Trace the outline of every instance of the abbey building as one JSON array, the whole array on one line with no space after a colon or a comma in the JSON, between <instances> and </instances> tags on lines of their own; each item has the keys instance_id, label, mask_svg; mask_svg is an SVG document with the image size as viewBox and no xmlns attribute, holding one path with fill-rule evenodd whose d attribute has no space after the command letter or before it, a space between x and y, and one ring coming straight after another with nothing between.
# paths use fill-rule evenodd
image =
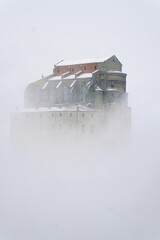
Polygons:
<instances>
[{"instance_id":1,"label":"abbey building","mask_svg":"<svg viewBox=\"0 0 160 240\"><path fill-rule=\"evenodd\" d=\"M53 72L49 75L29 84L25 89L24 100L24 108L22 111L12 114L12 134L15 135L19 132L24 131L27 135L40 134L44 135L47 134L54 135L75 130L79 132L90 132L92 133L101 126L105 125L109 118L111 112L118 113L117 117L130 126L130 109L128 106L128 95L126 91L126 74L122 72L122 64L115 55L109 58L84 59L76 60L63 60L54 65Z\"/></svg>"},{"instance_id":2,"label":"abbey building","mask_svg":"<svg viewBox=\"0 0 160 240\"><path fill-rule=\"evenodd\" d=\"M53 107L56 106L69 106L73 105L78 104L96 109L104 109L108 104L112 103L116 103L127 104L126 81L126 74L122 72L122 65L115 55L108 59L104 58L75 60L74 61L68 60L61 61L55 65L52 74L39 80L29 84L25 91L25 107L28 108Z\"/></svg>"}]
</instances>

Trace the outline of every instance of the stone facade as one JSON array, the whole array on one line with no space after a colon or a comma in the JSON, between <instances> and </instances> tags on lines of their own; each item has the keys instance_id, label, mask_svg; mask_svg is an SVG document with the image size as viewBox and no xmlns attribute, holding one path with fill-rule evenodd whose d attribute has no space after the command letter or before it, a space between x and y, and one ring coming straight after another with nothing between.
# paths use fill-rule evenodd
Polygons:
<instances>
[{"instance_id":1,"label":"stone facade","mask_svg":"<svg viewBox=\"0 0 160 240\"><path fill-rule=\"evenodd\" d=\"M47 77L43 78L28 85L25 91L25 108L33 108L61 106L65 105L68 106L78 104L95 108L99 107L104 108L106 104L119 102L117 103L127 104L126 83L126 74L121 71L122 65L116 57L117 56L113 56L109 59L97 60L91 60L94 62L85 61L88 63L83 63L79 60L79 65L77 62L67 61L63 63L63 61L56 65L53 71L53 74ZM66 64L70 63L70 65Z\"/></svg>"},{"instance_id":2,"label":"stone facade","mask_svg":"<svg viewBox=\"0 0 160 240\"><path fill-rule=\"evenodd\" d=\"M62 61L54 66L53 74L29 84L25 90L24 99L25 106L24 110L12 114L11 131L13 138L18 138L21 133L26 141L27 138L31 139L34 137L52 137L70 133L81 134L85 133L92 134L98 131L108 125L116 119L120 129L124 127L128 129L130 127L131 117L131 110L128 106L128 96L126 92L126 74L122 72L122 65L115 55L108 59L100 59L68 61ZM114 119L110 117L114 115Z\"/></svg>"}]
</instances>

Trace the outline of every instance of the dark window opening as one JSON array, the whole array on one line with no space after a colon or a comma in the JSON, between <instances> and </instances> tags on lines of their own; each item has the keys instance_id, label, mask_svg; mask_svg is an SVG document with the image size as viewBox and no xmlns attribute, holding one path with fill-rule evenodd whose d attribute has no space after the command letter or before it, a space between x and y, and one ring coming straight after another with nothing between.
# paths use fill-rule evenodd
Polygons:
<instances>
[{"instance_id":1,"label":"dark window opening","mask_svg":"<svg viewBox=\"0 0 160 240\"><path fill-rule=\"evenodd\" d=\"M111 87L114 88L114 84L111 84Z\"/></svg>"},{"instance_id":2,"label":"dark window opening","mask_svg":"<svg viewBox=\"0 0 160 240\"><path fill-rule=\"evenodd\" d=\"M94 68L96 71L96 66Z\"/></svg>"},{"instance_id":3,"label":"dark window opening","mask_svg":"<svg viewBox=\"0 0 160 240\"><path fill-rule=\"evenodd\" d=\"M86 70L86 66L84 66L84 70Z\"/></svg>"},{"instance_id":4,"label":"dark window opening","mask_svg":"<svg viewBox=\"0 0 160 240\"><path fill-rule=\"evenodd\" d=\"M115 59L113 59L113 62L115 62Z\"/></svg>"},{"instance_id":5,"label":"dark window opening","mask_svg":"<svg viewBox=\"0 0 160 240\"><path fill-rule=\"evenodd\" d=\"M60 72L59 68L58 70L58 74Z\"/></svg>"},{"instance_id":6,"label":"dark window opening","mask_svg":"<svg viewBox=\"0 0 160 240\"><path fill-rule=\"evenodd\" d=\"M72 72L74 72L74 68L72 68Z\"/></svg>"}]
</instances>

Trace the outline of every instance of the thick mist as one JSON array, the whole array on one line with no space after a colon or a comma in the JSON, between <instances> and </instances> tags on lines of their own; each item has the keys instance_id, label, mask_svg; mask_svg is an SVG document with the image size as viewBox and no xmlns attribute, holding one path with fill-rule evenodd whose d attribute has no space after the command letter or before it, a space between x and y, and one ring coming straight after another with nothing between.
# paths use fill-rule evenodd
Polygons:
<instances>
[{"instance_id":1,"label":"thick mist","mask_svg":"<svg viewBox=\"0 0 160 240\"><path fill-rule=\"evenodd\" d=\"M131 239L160 240L160 150L159 146L160 128L160 113L159 108L160 98L159 91L160 85L159 81L160 77L159 69L160 55L159 37L160 5L158 1L141 0L132 2L121 0L92 2L88 0L79 2L67 1L54 2L50 1L36 1L0 0L0 25L2 30L0 67L1 71L0 106L0 141L1 145L0 156L0 240L11 240L54 239L58 240L71 239L96 239L126 240ZM46 75L51 73L54 64L62 59L68 59L105 56L111 57L114 53L123 64L123 71L127 73L127 91L129 95L129 104L132 108L132 119L131 134L127 141L117 145L114 140L110 145L107 140L107 131L103 131L93 137L79 138L66 137L42 143L36 143L31 149L28 145L15 147L10 141L10 114L18 107L23 106L23 93L27 84L40 78L42 74ZM117 131L111 131L110 135L114 137Z\"/></svg>"}]
</instances>

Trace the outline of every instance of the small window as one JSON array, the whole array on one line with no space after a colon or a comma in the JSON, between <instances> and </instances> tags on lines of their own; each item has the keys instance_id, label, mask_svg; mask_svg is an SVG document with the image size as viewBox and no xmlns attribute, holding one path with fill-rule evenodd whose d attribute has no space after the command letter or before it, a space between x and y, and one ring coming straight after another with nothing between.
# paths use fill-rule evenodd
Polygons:
<instances>
[{"instance_id":1,"label":"small window","mask_svg":"<svg viewBox=\"0 0 160 240\"><path fill-rule=\"evenodd\" d=\"M91 114L91 118L93 118L93 114Z\"/></svg>"},{"instance_id":2,"label":"small window","mask_svg":"<svg viewBox=\"0 0 160 240\"><path fill-rule=\"evenodd\" d=\"M59 113L59 117L62 117L62 113Z\"/></svg>"},{"instance_id":3,"label":"small window","mask_svg":"<svg viewBox=\"0 0 160 240\"><path fill-rule=\"evenodd\" d=\"M86 66L84 66L84 70L86 70Z\"/></svg>"},{"instance_id":4,"label":"small window","mask_svg":"<svg viewBox=\"0 0 160 240\"><path fill-rule=\"evenodd\" d=\"M58 70L58 74L60 72L59 68Z\"/></svg>"},{"instance_id":5,"label":"small window","mask_svg":"<svg viewBox=\"0 0 160 240\"><path fill-rule=\"evenodd\" d=\"M115 62L115 59L113 59L113 62Z\"/></svg>"},{"instance_id":6,"label":"small window","mask_svg":"<svg viewBox=\"0 0 160 240\"><path fill-rule=\"evenodd\" d=\"M97 68L95 65L94 69L96 70Z\"/></svg>"},{"instance_id":7,"label":"small window","mask_svg":"<svg viewBox=\"0 0 160 240\"><path fill-rule=\"evenodd\" d=\"M70 113L69 116L72 117L72 113Z\"/></svg>"},{"instance_id":8,"label":"small window","mask_svg":"<svg viewBox=\"0 0 160 240\"><path fill-rule=\"evenodd\" d=\"M84 112L83 114L82 112L82 118L86 117L85 116Z\"/></svg>"},{"instance_id":9,"label":"small window","mask_svg":"<svg viewBox=\"0 0 160 240\"><path fill-rule=\"evenodd\" d=\"M74 68L72 68L72 72L74 72Z\"/></svg>"}]
</instances>

